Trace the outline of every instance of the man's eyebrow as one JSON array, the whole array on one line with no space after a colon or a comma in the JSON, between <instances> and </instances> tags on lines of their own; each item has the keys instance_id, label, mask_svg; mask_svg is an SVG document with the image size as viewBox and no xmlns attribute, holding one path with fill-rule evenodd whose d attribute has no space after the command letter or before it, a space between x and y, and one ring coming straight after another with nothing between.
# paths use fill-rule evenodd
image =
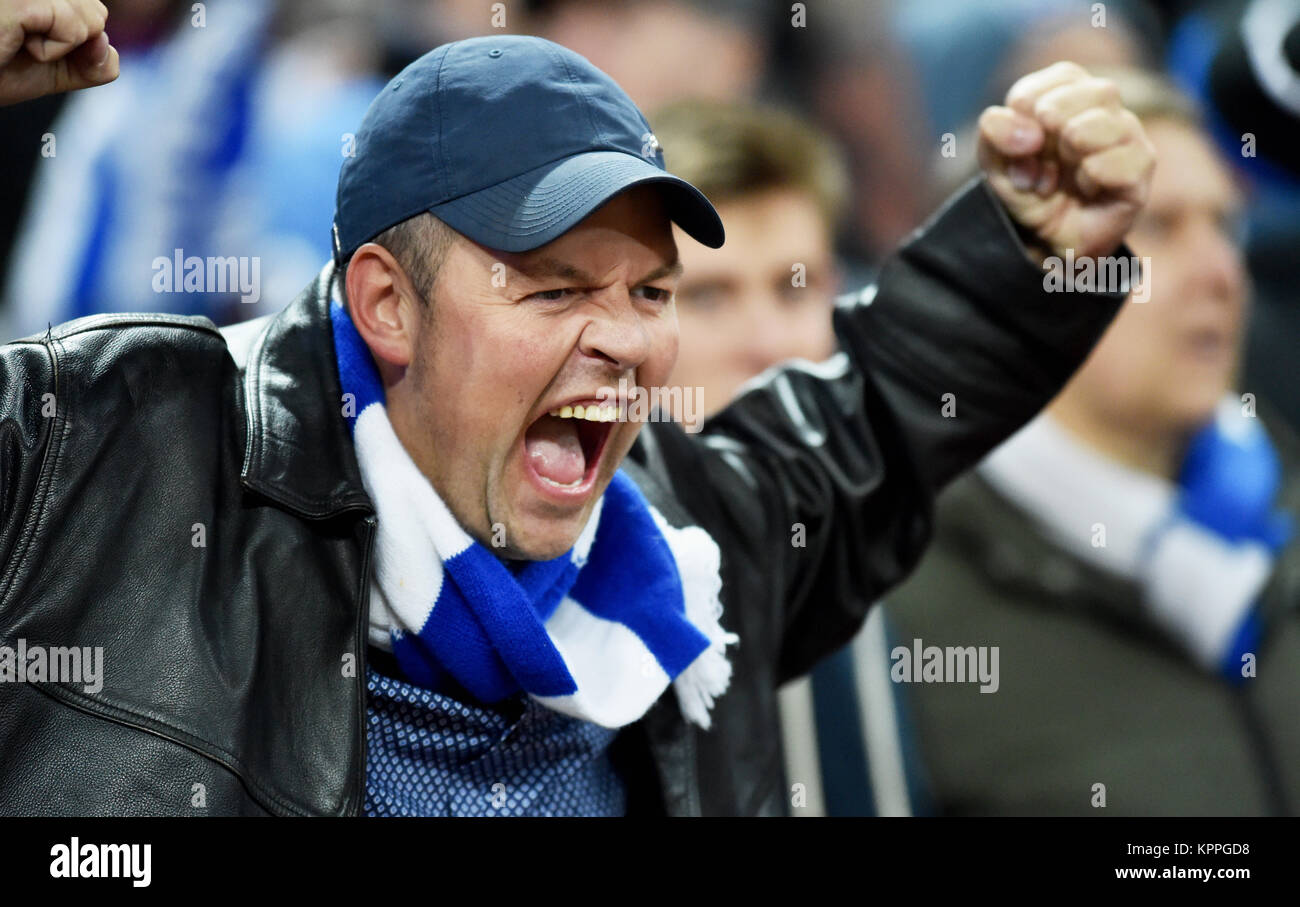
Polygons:
<instances>
[{"instance_id":1,"label":"man's eyebrow","mask_svg":"<svg viewBox=\"0 0 1300 907\"><path fill-rule=\"evenodd\" d=\"M515 263L513 267L525 276L533 279L558 278L588 285L594 283L594 279L584 271L566 262L550 257L544 257L535 261Z\"/></svg>"},{"instance_id":2,"label":"man's eyebrow","mask_svg":"<svg viewBox=\"0 0 1300 907\"><path fill-rule=\"evenodd\" d=\"M683 272L683 266L679 258L675 257L671 262L655 269L645 276L640 280L636 282L635 286L641 286L655 280L661 279L665 277L680 277Z\"/></svg>"},{"instance_id":3,"label":"man's eyebrow","mask_svg":"<svg viewBox=\"0 0 1300 907\"><path fill-rule=\"evenodd\" d=\"M561 260L549 257L544 257L532 262L513 264L514 269L530 279L558 278L585 285L595 284L595 279L581 269ZM653 270L633 285L639 286L668 276L679 277L682 273L683 267L679 258L674 257L672 261Z\"/></svg>"}]
</instances>

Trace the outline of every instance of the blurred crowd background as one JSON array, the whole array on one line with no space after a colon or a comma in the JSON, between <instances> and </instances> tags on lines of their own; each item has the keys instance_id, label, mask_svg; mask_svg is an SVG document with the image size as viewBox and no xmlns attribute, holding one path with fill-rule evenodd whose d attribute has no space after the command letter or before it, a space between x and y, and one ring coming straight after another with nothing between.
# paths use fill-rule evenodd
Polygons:
<instances>
[{"instance_id":1,"label":"blurred crowd background","mask_svg":"<svg viewBox=\"0 0 1300 907\"><path fill-rule=\"evenodd\" d=\"M890 251L975 170L973 121L1021 75L1061 59L1122 76L1127 100L1159 129L1161 207L1134 232L1133 251L1154 257L1152 310L1203 295L1223 316L1196 327L1194 375L1160 339L1182 329L1156 320L1123 329L1057 413L1082 425L1112 403L1112 425L1133 424L1134 447L1149 440L1140 426L1169 421L1185 440L1213 421L1220 396L1259 398L1278 449L1300 423L1296 373L1300 337L1300 11L1295 1L813 0L801 4L758 0L210 0L111 0L108 32L121 54L121 78L110 86L0 109L0 335L11 340L78 316L118 310L204 314L222 326L280 309L328 261L336 175L371 97L402 67L439 43L502 32L542 35L580 52L618 81L651 119L671 170L698 184L722 212L730 241L717 254L681 239L688 272L678 300L683 336L678 383L702 385L714 410L752 376L785 357L824 358L833 352L832 299L867 284ZM1219 663L1286 563L1286 535L1192 519L1185 445L1147 467L1100 439L1091 452L1163 481L1191 526L1233 545L1257 544L1267 563L1207 606L1227 628L1210 640L1167 612L1183 601L1145 581L1142 566L1088 561L1035 510L1084 506L1089 494L1054 502L993 476L945 519L954 538L897 598L897 614L879 609L861 639L786 697L789 782L802 785L791 813L1073 811L1096 808L1088 773L1124 776L1123 762L1143 765L1130 784L1159 788L1154 795L1114 800L1120 811L1284 812L1295 809L1296 698L1252 702ZM937 702L872 677L892 638L933 637L966 619L969 640L994 626L1028 644L1041 625L1000 624L995 609L1018 598L1061 602L1111 581L1139 618L1084 617L1076 627L1044 611L1062 651L1035 642L1040 658L1058 668L1042 688L1010 678L1034 667L1004 659L1002 693L983 698L952 688ZM257 293L157 291L153 261L177 255L258 258ZM1156 683L1162 708L1208 730L1196 737L1123 710ZM1284 508L1291 461L1274 456L1272 482L1250 519ZM1021 530L1036 541L971 555L966 536L1012 538ZM1095 658L1062 681L1060 664L1082 661L1068 642L1090 632ZM1099 675L1119 638L1125 665L1152 658L1138 673ZM1072 447L1043 439L1030 453L1063 462ZM1025 526L986 522L1006 502ZM1104 708L1093 699L1109 679L1120 686ZM1179 393L1155 388L1156 374L1172 375ZM1191 796L1189 787L1218 785L1217 795ZM1266 629L1290 619L1261 610ZM1298 651L1294 633L1270 644ZM1058 701L1061 685L1076 690L1076 701ZM1145 398L1125 400L1124 389L1146 388Z\"/></svg>"},{"instance_id":2,"label":"blurred crowd background","mask_svg":"<svg viewBox=\"0 0 1300 907\"><path fill-rule=\"evenodd\" d=\"M1296 281L1297 126L1271 126L1262 113L1230 103L1240 60L1217 66L1214 55L1231 56L1245 0L1087 3L1080 0L818 0L795 4L765 0L219 0L113 0L109 33L123 54L123 77L103 91L53 97L1 111L0 184L0 335L9 340L80 315L117 310L159 310L206 314L222 325L283 307L327 258L335 179L351 135L377 89L414 57L447 40L500 32L538 34L574 48L612 75L648 114L681 99L768 103L791 110L826 132L843 155L849 178L833 231L842 289L865 282L877 264L953 187L952 174L967 172L973 118L1020 75L1060 58L1088 65L1135 65L1168 69L1198 100L1209 101L1212 128L1249 186L1247 256L1257 295L1245 369L1255 384L1283 385L1279 369L1300 319L1284 298ZM261 270L256 302L231 292L156 292L152 262L179 249L187 256L256 256ZM1251 131L1259 138L1256 157L1242 156L1240 133ZM1278 392L1278 404L1292 421L1300 420L1300 405ZM962 137L952 158L940 152L946 134Z\"/></svg>"}]
</instances>

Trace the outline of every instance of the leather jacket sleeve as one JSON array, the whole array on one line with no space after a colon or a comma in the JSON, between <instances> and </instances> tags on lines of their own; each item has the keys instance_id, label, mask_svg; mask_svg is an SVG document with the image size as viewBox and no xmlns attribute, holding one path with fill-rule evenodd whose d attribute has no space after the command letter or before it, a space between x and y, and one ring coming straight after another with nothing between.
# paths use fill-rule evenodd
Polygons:
<instances>
[{"instance_id":1,"label":"leather jacket sleeve","mask_svg":"<svg viewBox=\"0 0 1300 907\"><path fill-rule=\"evenodd\" d=\"M929 539L933 499L942 486L1036 414L1083 361L1127 293L1048 292L1006 212L982 179L960 192L886 262L876 285L840 302L833 316L841 351L824 364L790 363L764 373L692 437L675 426L653 425L646 463L717 540L732 569L760 571L779 591L780 615L744 613L764 603L728 600L731 624L741 628L742 646L760 643L777 664L778 683L799 675L853 637L873 600L908 575Z\"/></svg>"},{"instance_id":2,"label":"leather jacket sleeve","mask_svg":"<svg viewBox=\"0 0 1300 907\"><path fill-rule=\"evenodd\" d=\"M62 424L56 403L54 370L49 350L43 343L28 340L10 343L0 347L0 458L0 604L5 601L13 573L11 566L24 554L20 549L28 516L40 512L35 505L42 462L51 431Z\"/></svg>"}]
</instances>

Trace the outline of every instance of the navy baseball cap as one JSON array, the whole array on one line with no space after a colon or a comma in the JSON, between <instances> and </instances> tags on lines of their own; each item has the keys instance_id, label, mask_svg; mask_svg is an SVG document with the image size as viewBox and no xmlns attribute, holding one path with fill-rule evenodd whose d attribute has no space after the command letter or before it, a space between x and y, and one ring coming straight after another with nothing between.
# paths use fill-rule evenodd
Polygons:
<instances>
[{"instance_id":1,"label":"navy baseball cap","mask_svg":"<svg viewBox=\"0 0 1300 907\"><path fill-rule=\"evenodd\" d=\"M370 105L356 137L355 154L344 161L338 183L334 229L335 261L346 262L358 247L394 225L426 210L482 246L509 252L529 251L557 238L619 192L636 185L660 184L669 217L691 236L714 249L724 243L723 225L712 205L698 189L666 171L662 149L640 110L614 81L577 53L539 37L503 36L473 38L443 45L419 58L394 77Z\"/></svg>"}]
</instances>

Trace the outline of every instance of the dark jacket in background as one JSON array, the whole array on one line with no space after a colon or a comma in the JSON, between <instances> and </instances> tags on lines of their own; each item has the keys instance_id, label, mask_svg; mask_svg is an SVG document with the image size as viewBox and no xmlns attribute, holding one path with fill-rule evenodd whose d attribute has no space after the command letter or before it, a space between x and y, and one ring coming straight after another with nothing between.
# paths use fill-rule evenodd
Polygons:
<instances>
[{"instance_id":1,"label":"dark jacket in background","mask_svg":"<svg viewBox=\"0 0 1300 907\"><path fill-rule=\"evenodd\" d=\"M1265 626L1254 677L1236 684L1202 669L1147 618L1137 585L1079 559L1051 541L1038 523L974 473L954 483L939 499L934 542L913 577L887 596L887 615L905 647L919 637L927 647L999 645L999 689L983 695L974 683L909 683L904 690L918 731L932 798L941 813L992 815L1294 815L1300 802L1300 543L1284 549L1259 605ZM1268 427L1282 457L1285 480L1279 506L1295 514L1300 508L1300 457L1285 427L1274 420ZM1105 784L1105 809L1093 807L1093 786Z\"/></svg>"}]
</instances>

